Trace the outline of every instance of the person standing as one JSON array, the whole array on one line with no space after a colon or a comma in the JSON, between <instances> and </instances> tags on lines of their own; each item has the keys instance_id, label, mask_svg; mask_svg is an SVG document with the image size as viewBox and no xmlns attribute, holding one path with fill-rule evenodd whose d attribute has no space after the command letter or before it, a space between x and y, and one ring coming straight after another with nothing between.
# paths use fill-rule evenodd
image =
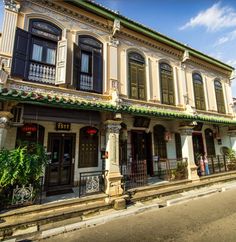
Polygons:
<instances>
[{"instance_id":1,"label":"person standing","mask_svg":"<svg viewBox=\"0 0 236 242\"><path fill-rule=\"evenodd\" d=\"M200 157L199 163L200 167L200 176L204 175L205 169L203 158L202 154Z\"/></svg>"},{"instance_id":2,"label":"person standing","mask_svg":"<svg viewBox=\"0 0 236 242\"><path fill-rule=\"evenodd\" d=\"M208 160L206 155L204 152L203 159L205 170L205 175L210 175L210 173L209 169Z\"/></svg>"}]
</instances>

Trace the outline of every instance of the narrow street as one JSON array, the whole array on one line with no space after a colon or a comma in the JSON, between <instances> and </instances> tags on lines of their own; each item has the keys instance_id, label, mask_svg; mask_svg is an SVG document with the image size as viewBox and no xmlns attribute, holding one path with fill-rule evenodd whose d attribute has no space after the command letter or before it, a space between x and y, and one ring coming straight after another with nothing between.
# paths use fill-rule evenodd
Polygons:
<instances>
[{"instance_id":1,"label":"narrow street","mask_svg":"<svg viewBox=\"0 0 236 242\"><path fill-rule=\"evenodd\" d=\"M139 214L119 219L94 227L84 229L63 234L44 240L49 242L62 241L73 242L71 241L89 242L93 241L100 242L149 241L192 241L209 241L219 242L226 241L228 242L236 240L236 189L219 193L180 204L165 208L152 210Z\"/></svg>"}]
</instances>

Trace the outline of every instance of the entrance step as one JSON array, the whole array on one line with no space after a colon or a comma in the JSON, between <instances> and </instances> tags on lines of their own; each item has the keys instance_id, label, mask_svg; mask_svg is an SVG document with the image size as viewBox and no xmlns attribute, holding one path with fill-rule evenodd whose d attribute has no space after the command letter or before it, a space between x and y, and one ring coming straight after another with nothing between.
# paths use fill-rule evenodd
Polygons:
<instances>
[{"instance_id":1,"label":"entrance step","mask_svg":"<svg viewBox=\"0 0 236 242\"><path fill-rule=\"evenodd\" d=\"M5 239L12 238L16 238L18 239L23 238L27 235L32 235L36 236L40 232L59 226L64 223L68 224L77 222L85 219L90 216L99 214L102 211L110 208L113 206L111 200L108 204L105 200L107 196L103 194L101 195L96 195L84 198L79 198L63 201L40 205L35 205L18 209L0 214L0 240Z\"/></svg>"},{"instance_id":2,"label":"entrance step","mask_svg":"<svg viewBox=\"0 0 236 242\"><path fill-rule=\"evenodd\" d=\"M232 171L234 172L229 172L216 174L209 176L202 177L198 182L193 182L188 180L184 180L175 182L170 182L142 187L137 188L128 190L129 198L129 202L145 201L157 198L168 196L186 191L187 191L213 185L213 184L226 182L234 180L236 180L236 171Z\"/></svg>"}]
</instances>

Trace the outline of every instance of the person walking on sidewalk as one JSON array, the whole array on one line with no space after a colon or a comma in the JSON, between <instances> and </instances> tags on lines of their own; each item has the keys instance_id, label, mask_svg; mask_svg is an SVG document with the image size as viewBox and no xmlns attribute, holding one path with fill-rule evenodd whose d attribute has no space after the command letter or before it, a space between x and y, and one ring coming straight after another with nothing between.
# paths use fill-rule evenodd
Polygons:
<instances>
[{"instance_id":1,"label":"person walking on sidewalk","mask_svg":"<svg viewBox=\"0 0 236 242\"><path fill-rule=\"evenodd\" d=\"M204 153L203 158L204 165L205 169L205 175L210 175L209 167L208 163L208 159L207 158L206 153Z\"/></svg>"}]
</instances>

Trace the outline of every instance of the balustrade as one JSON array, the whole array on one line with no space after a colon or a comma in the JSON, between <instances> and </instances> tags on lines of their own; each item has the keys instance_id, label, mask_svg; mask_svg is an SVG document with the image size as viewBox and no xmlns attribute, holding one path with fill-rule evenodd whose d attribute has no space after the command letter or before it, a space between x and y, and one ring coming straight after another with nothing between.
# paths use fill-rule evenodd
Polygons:
<instances>
[{"instance_id":1,"label":"balustrade","mask_svg":"<svg viewBox=\"0 0 236 242\"><path fill-rule=\"evenodd\" d=\"M83 90L91 90L89 91L93 90L93 80L92 76L85 74L81 74L80 77L80 89Z\"/></svg>"},{"instance_id":2,"label":"balustrade","mask_svg":"<svg viewBox=\"0 0 236 242\"><path fill-rule=\"evenodd\" d=\"M55 77L56 69L54 66L50 66L36 63L31 62L30 64L29 71L28 80L44 83L51 84L55 84Z\"/></svg>"}]
</instances>

